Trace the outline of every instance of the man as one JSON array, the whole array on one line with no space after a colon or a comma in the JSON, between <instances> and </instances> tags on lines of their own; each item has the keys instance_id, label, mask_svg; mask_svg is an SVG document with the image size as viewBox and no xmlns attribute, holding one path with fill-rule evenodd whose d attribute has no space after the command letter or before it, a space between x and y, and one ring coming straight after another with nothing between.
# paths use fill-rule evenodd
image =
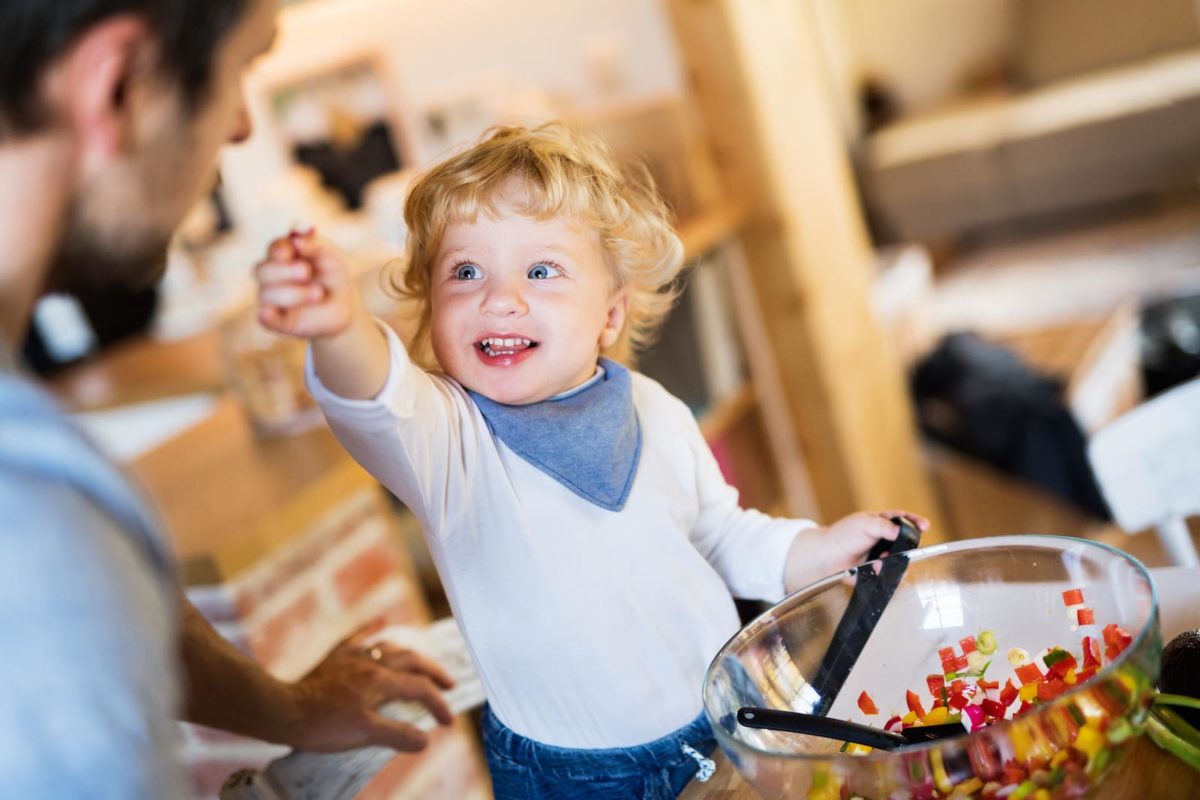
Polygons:
<instances>
[{"instance_id":1,"label":"man","mask_svg":"<svg viewBox=\"0 0 1200 800\"><path fill-rule=\"evenodd\" d=\"M335 750L375 743L415 751L427 740L417 729L385 720L374 711L387 699L422 701L445 723L451 716L438 690L452 683L442 670L408 651L384 647L368 657L355 638L342 644L310 674L293 685L275 680L221 639L171 584L171 566L155 523L126 480L69 425L42 391L16 373L11 356L40 294L88 287L150 285L160 274L171 232L211 180L216 155L223 142L244 140L251 132L240 85L243 72L273 42L276 0L3 0L0 4L0 614L0 796L25 798L175 798L187 796L174 753L173 717L180 706L191 721L309 750Z\"/></svg>"}]
</instances>

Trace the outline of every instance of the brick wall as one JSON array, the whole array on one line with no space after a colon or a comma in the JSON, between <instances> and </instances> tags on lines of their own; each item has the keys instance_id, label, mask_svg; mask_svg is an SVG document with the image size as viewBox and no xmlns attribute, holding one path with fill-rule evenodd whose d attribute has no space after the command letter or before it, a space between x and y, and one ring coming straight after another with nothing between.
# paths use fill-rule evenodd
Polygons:
<instances>
[{"instance_id":1,"label":"brick wall","mask_svg":"<svg viewBox=\"0 0 1200 800\"><path fill-rule=\"evenodd\" d=\"M279 549L222 585L188 588L188 597L220 633L280 678L292 681L309 671L330 648L362 624L380 618L394 624L415 624L430 619L408 560L395 535L394 520L378 489L370 486L350 496ZM400 798L459 799L490 796L485 767L466 725L439 733L425 753L397 757L359 796L373 800L396 800ZM287 751L283 748L184 723L184 753L200 798L214 798L227 775L245 766L258 768Z\"/></svg>"}]
</instances>

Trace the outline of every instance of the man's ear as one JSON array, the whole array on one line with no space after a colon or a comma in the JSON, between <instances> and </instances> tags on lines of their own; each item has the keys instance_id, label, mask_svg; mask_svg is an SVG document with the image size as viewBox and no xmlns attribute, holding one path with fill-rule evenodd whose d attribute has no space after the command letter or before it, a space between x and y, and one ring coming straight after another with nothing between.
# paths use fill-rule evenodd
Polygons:
<instances>
[{"instance_id":1,"label":"man's ear","mask_svg":"<svg viewBox=\"0 0 1200 800\"><path fill-rule=\"evenodd\" d=\"M599 343L602 349L612 346L618 339L624 326L629 306L629 295L627 291L621 290L614 295L610 302Z\"/></svg>"},{"instance_id":2,"label":"man's ear","mask_svg":"<svg viewBox=\"0 0 1200 800\"><path fill-rule=\"evenodd\" d=\"M133 123L130 93L136 82L144 79L152 72L156 41L143 18L130 14L121 14L106 19L90 27L59 60L47 76L47 91L56 116L71 128L80 143L80 155L83 162L109 159L127 146Z\"/></svg>"}]
</instances>

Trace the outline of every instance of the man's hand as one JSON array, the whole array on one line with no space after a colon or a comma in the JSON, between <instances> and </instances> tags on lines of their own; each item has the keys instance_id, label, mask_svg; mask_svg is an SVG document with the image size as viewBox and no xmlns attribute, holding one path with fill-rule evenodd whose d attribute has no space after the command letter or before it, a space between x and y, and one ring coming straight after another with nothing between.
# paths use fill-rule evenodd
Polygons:
<instances>
[{"instance_id":1,"label":"man's hand","mask_svg":"<svg viewBox=\"0 0 1200 800\"><path fill-rule=\"evenodd\" d=\"M440 691L453 687L454 681L442 668L417 652L381 643L365 649L363 643L371 630L362 630L339 644L319 665L294 685L297 713L289 744L307 751L337 751L371 745L383 745L401 751L421 750L427 744L428 736L412 725L389 719L377 712L381 705L397 700L418 702L426 707L442 725L450 724L453 716Z\"/></svg>"},{"instance_id":2,"label":"man's hand","mask_svg":"<svg viewBox=\"0 0 1200 800\"><path fill-rule=\"evenodd\" d=\"M827 527L810 529L800 533L789 550L785 571L785 589L790 593L826 576L849 568L862 562L878 540L894 541L899 533L899 526L891 520L897 516L906 519L923 532L929 528L929 521L921 516L902 510L890 510L879 512L858 512L844 517Z\"/></svg>"},{"instance_id":3,"label":"man's hand","mask_svg":"<svg viewBox=\"0 0 1200 800\"><path fill-rule=\"evenodd\" d=\"M389 720L378 713L380 706L392 700L413 701L425 706L441 724L449 724L452 715L439 690L452 687L455 681L437 665L415 652L383 644L364 649L364 643L377 626L367 625L336 646L311 672L293 684L278 680L220 636L180 591L178 596L183 624L181 655L185 667L186 719L192 722L303 750L334 751L378 744L404 751L421 750L429 738L412 725Z\"/></svg>"}]
</instances>

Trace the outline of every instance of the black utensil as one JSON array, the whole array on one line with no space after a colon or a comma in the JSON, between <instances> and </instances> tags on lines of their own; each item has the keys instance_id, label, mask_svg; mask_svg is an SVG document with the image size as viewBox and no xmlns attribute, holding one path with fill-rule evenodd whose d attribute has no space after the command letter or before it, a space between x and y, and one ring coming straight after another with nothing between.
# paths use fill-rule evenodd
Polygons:
<instances>
[{"instance_id":1,"label":"black utensil","mask_svg":"<svg viewBox=\"0 0 1200 800\"><path fill-rule=\"evenodd\" d=\"M753 707L742 707L737 712L737 721L746 727L804 734L850 742L886 750L894 750L910 745L941 739L952 738L967 733L961 723L947 723L936 725L908 727L897 733L838 719L784 710Z\"/></svg>"},{"instance_id":2,"label":"black utensil","mask_svg":"<svg viewBox=\"0 0 1200 800\"><path fill-rule=\"evenodd\" d=\"M856 567L856 583L849 602L813 679L810 684L819 697L811 713L818 716L826 715L844 684L908 567L908 558L895 557L919 545L921 532L903 516L890 519L901 528L895 541L881 540L875 544L868 555L868 561L878 560L885 550L890 554L881 560L878 573L868 567Z\"/></svg>"}]
</instances>

